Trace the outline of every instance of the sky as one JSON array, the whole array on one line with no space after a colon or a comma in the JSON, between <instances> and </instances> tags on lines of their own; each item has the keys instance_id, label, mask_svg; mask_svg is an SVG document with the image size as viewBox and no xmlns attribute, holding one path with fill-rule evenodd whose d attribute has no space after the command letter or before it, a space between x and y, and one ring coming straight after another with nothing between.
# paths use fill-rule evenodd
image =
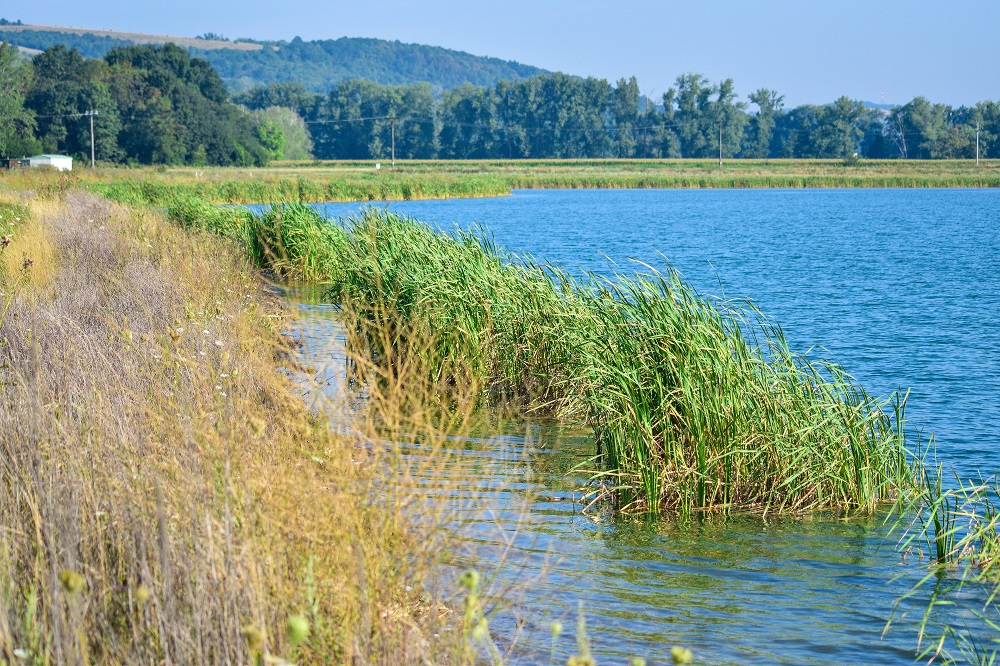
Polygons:
<instances>
[{"instance_id":1,"label":"sky","mask_svg":"<svg viewBox=\"0 0 1000 666\"><path fill-rule=\"evenodd\" d=\"M526 63L550 70L611 80L636 75L643 93L658 99L680 73L699 72L713 81L732 77L741 96L763 86L784 94L786 106L829 102L842 95L873 102L904 103L918 95L954 105L1000 98L1000 52L996 47L1000 24L1000 1L856 0L684 0L620 0L614 3L591 0L509 0L494 2L443 0L432 2L385 1L293 0L100 0L4 0L0 8L1 17L29 23L111 29L188 36L212 32L234 38L266 39L371 37L434 45Z\"/></svg>"}]
</instances>

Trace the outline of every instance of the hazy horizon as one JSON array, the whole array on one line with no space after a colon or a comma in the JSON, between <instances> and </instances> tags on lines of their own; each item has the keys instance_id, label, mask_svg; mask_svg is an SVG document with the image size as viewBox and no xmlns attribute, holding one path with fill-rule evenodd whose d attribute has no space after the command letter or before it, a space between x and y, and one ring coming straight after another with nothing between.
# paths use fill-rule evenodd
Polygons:
<instances>
[{"instance_id":1,"label":"hazy horizon","mask_svg":"<svg viewBox=\"0 0 1000 666\"><path fill-rule=\"evenodd\" d=\"M369 37L438 46L578 75L614 79L636 75L643 93L658 99L680 73L700 72L714 81L732 77L741 97L762 86L784 94L786 106L827 103L842 95L871 102L904 103L918 95L957 106L1000 97L1000 71L987 39L968 34L989 35L1000 23L1000 3L967 2L958 11L929 2L884 2L873 4L850 0L831 6L809 6L782 0L761 7L736 0L715 0L697 5L627 1L611 6L590 0L575 3L514 0L501 12L449 0L416 6L396 0L365 6L315 1L286 3L276 17L272 6L255 0L196 3L192 0L143 4L112 0L91 7L63 0L43 3L10 0L2 11L3 18L29 23L188 36L212 32L230 37L275 40Z\"/></svg>"}]
</instances>

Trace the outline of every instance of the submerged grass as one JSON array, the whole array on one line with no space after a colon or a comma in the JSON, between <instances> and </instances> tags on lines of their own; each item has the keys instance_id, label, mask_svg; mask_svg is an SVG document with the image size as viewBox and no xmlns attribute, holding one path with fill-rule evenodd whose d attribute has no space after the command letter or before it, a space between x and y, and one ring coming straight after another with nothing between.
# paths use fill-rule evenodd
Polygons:
<instances>
[{"instance_id":1,"label":"submerged grass","mask_svg":"<svg viewBox=\"0 0 1000 666\"><path fill-rule=\"evenodd\" d=\"M489 401L511 403L584 422L593 429L599 450L591 465L594 499L610 498L620 510L649 512L748 511L762 514L858 510L871 511L914 483L903 432L904 396L875 400L836 365L813 361L791 352L780 330L751 306L715 302L698 294L674 273L577 278L556 267L506 253L482 233L444 233L413 220L371 208L342 227L322 219L304 206L273 207L261 214L182 203L170 209L183 224L202 226L240 242L259 263L285 276L328 284L333 300L346 304L374 362L387 363L404 348L420 349L427 379L448 400L448 387L472 385ZM372 312L393 312L406 327L388 326Z\"/></svg>"},{"instance_id":2,"label":"submerged grass","mask_svg":"<svg viewBox=\"0 0 1000 666\"><path fill-rule=\"evenodd\" d=\"M903 497L896 510L893 528L902 532L898 548L905 553L916 553L921 560L926 552L928 563L925 575L899 601L889 624L900 624L907 621L899 609L903 601L916 597L928 599L922 615L915 621L919 634L919 657L947 663L995 664L1000 657L1000 607L996 604L1000 596L1000 481L996 478L972 480L945 477L943 466L935 469L921 467L923 483L919 492Z\"/></svg>"}]
</instances>

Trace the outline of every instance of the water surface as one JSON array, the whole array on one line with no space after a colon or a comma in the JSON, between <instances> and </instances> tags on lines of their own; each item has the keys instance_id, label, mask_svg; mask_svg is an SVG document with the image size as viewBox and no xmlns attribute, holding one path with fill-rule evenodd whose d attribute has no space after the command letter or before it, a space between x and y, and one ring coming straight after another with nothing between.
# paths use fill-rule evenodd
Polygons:
<instances>
[{"instance_id":1,"label":"water surface","mask_svg":"<svg viewBox=\"0 0 1000 666\"><path fill-rule=\"evenodd\" d=\"M936 433L939 458L966 475L1000 468L1000 329L995 314L1000 306L1000 192L985 190L558 190L517 192L506 198L392 203L388 208L444 227L485 225L505 247L579 271L633 270L630 257L661 267L668 261L704 293L749 298L781 323L794 349L839 361L873 393L886 393L900 386L912 388L909 415L912 426ZM584 602L596 655L617 664L636 654L656 663L668 662L670 645L686 644L706 663L898 663L912 660L915 635L905 627L881 637L895 600L923 572L900 558L879 521L733 519L688 525L619 521L581 514L570 468L594 449L586 433L542 423L501 427L494 437L462 443L460 453L482 461L477 478L495 486L486 511L471 511L464 529L470 544L487 566L504 538L511 540L511 565L501 573L499 583L522 583L493 625L505 641L519 635L515 659L525 664L548 660L548 622L558 618L571 629L578 599ZM307 306L305 353L322 362L337 328L325 307ZM357 212L358 204L330 204L317 207L332 217ZM562 662L572 646L572 631L559 647Z\"/></svg>"}]
</instances>

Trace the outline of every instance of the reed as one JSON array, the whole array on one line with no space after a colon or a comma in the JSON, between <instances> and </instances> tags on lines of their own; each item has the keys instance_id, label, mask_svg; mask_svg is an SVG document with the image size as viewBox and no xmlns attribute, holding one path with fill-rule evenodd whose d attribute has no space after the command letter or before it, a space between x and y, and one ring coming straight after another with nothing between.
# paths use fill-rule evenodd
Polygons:
<instances>
[{"instance_id":1,"label":"reed","mask_svg":"<svg viewBox=\"0 0 1000 666\"><path fill-rule=\"evenodd\" d=\"M230 174L217 178L164 177L153 174L87 183L89 190L117 201L134 205L168 206L180 197L195 197L209 202L233 204L276 203L301 203L335 201L371 201L501 196L509 194L510 186L505 180L489 176L420 174L378 174L351 172L329 176L321 175L289 177L265 172L259 177L243 174Z\"/></svg>"},{"instance_id":2,"label":"reed","mask_svg":"<svg viewBox=\"0 0 1000 666\"><path fill-rule=\"evenodd\" d=\"M897 549L906 554L916 554L919 560L928 559L925 573L897 603L896 608L886 627L903 622L902 602L914 598L924 598L928 601L917 622L919 656L924 659L953 663L994 664L1000 656L1000 639L996 636L1000 623L1000 609L996 603L1000 593L1000 481L995 477L988 479L964 480L954 474L946 480L943 467L932 468L920 465L920 474L922 481L919 491L902 497L895 511L892 529L902 531Z\"/></svg>"},{"instance_id":3,"label":"reed","mask_svg":"<svg viewBox=\"0 0 1000 666\"><path fill-rule=\"evenodd\" d=\"M334 201L371 201L505 196L514 188L576 188L599 189L645 188L870 188L1000 187L1000 162L985 159L980 166L968 160L864 160L849 165L840 160L730 160L721 165L710 160L631 160L538 160L398 161L395 169L375 169L372 161L290 162L267 168L102 168L63 173L32 169L0 173L0 182L14 189L52 194L80 187L128 205L169 206L180 198L197 198L217 204L311 203Z\"/></svg>"},{"instance_id":4,"label":"reed","mask_svg":"<svg viewBox=\"0 0 1000 666\"><path fill-rule=\"evenodd\" d=\"M834 510L872 511L914 482L903 430L904 397L875 400L839 367L793 354L778 327L753 308L703 298L674 273L576 278L558 268L505 252L482 231L444 233L411 219L370 208L341 228L303 208L274 208L255 218L260 228L282 238L307 238L308 243L279 243L281 251L259 255L264 264L325 267L311 271L330 286L331 299L349 305L355 329L366 332L368 354L374 362L386 362L405 348L420 349L428 381L438 387L474 383L488 402L520 403L526 408L584 422L593 428L598 449L591 466L594 499L610 498L619 510L648 512L749 511L763 514ZM379 325L384 311L393 312L407 327Z\"/></svg>"}]
</instances>

